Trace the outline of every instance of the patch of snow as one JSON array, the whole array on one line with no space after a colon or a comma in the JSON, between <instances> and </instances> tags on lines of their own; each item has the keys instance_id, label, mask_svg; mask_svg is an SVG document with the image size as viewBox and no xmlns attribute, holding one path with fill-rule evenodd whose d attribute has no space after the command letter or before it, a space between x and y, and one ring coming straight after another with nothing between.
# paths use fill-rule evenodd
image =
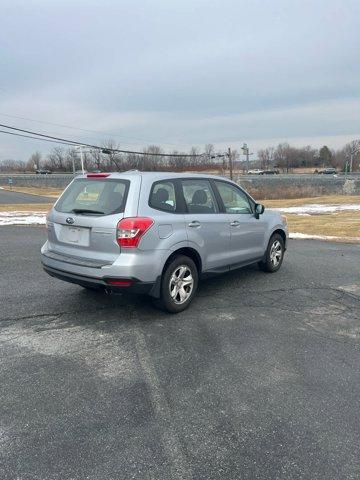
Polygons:
<instances>
[{"instance_id":1,"label":"patch of snow","mask_svg":"<svg viewBox=\"0 0 360 480\"><path fill-rule=\"evenodd\" d=\"M15 225L44 225L46 222L46 214L42 212L20 212L22 211L16 212L0 212L0 226Z\"/></svg>"},{"instance_id":2,"label":"patch of snow","mask_svg":"<svg viewBox=\"0 0 360 480\"><path fill-rule=\"evenodd\" d=\"M345 237L333 236L317 235L307 234L296 232L290 232L289 234L289 238L292 239L305 239L326 240L331 240L340 241L338 240L345 241L345 240L352 241L360 241L360 237Z\"/></svg>"},{"instance_id":3,"label":"patch of snow","mask_svg":"<svg viewBox=\"0 0 360 480\"><path fill-rule=\"evenodd\" d=\"M308 205L304 205L291 207L275 208L271 209L277 211L284 213L303 214L319 214L332 213L340 211L360 211L360 204L310 204Z\"/></svg>"}]
</instances>

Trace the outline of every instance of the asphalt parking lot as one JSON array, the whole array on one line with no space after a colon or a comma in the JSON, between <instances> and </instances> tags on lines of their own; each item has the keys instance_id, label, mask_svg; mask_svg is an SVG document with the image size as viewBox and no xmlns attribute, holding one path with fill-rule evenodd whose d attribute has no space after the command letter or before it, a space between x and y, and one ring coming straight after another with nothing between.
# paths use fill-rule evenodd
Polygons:
<instances>
[{"instance_id":1,"label":"asphalt parking lot","mask_svg":"<svg viewBox=\"0 0 360 480\"><path fill-rule=\"evenodd\" d=\"M156 311L147 297L107 296L56 280L41 272L39 249L46 235L41 227L1 227L0 232L0 476L1 480L130 479L182 480L239 479L360 479L360 423L359 419L360 377L360 246L309 241L291 241L283 268L273 276L251 267L204 282L191 308L175 317Z\"/></svg>"}]
</instances>

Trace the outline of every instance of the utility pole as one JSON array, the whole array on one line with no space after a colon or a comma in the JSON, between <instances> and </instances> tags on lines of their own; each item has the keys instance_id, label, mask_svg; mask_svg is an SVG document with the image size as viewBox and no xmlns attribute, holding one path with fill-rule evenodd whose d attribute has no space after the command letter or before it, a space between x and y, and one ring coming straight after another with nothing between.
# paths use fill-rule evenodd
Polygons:
<instances>
[{"instance_id":1,"label":"utility pole","mask_svg":"<svg viewBox=\"0 0 360 480\"><path fill-rule=\"evenodd\" d=\"M230 179L233 180L233 162L231 149L229 146L228 151L229 163Z\"/></svg>"}]
</instances>

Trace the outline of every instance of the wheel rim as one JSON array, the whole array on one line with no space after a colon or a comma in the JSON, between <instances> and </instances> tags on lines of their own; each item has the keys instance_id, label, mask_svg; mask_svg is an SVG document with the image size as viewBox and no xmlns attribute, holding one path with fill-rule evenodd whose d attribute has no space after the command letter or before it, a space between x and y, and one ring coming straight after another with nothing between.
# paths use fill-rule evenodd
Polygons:
<instances>
[{"instance_id":1,"label":"wheel rim","mask_svg":"<svg viewBox=\"0 0 360 480\"><path fill-rule=\"evenodd\" d=\"M175 269L170 278L169 289L170 295L175 304L182 304L186 302L189 298L193 290L194 284L194 279L190 267L186 265L180 265Z\"/></svg>"},{"instance_id":2,"label":"wheel rim","mask_svg":"<svg viewBox=\"0 0 360 480\"><path fill-rule=\"evenodd\" d=\"M281 243L277 240L275 240L272 245L270 251L270 261L273 267L277 267L280 263L282 258L283 252Z\"/></svg>"}]
</instances>

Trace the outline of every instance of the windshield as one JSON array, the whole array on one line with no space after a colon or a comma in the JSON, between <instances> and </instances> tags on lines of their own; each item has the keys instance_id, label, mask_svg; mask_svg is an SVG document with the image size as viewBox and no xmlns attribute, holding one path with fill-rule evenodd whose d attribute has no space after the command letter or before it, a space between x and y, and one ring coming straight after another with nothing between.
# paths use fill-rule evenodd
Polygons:
<instances>
[{"instance_id":1,"label":"windshield","mask_svg":"<svg viewBox=\"0 0 360 480\"><path fill-rule=\"evenodd\" d=\"M129 184L129 180L111 179L102 180L96 179L83 178L75 180L64 192L54 207L58 212L79 214L86 215L108 215L124 211Z\"/></svg>"}]
</instances>

